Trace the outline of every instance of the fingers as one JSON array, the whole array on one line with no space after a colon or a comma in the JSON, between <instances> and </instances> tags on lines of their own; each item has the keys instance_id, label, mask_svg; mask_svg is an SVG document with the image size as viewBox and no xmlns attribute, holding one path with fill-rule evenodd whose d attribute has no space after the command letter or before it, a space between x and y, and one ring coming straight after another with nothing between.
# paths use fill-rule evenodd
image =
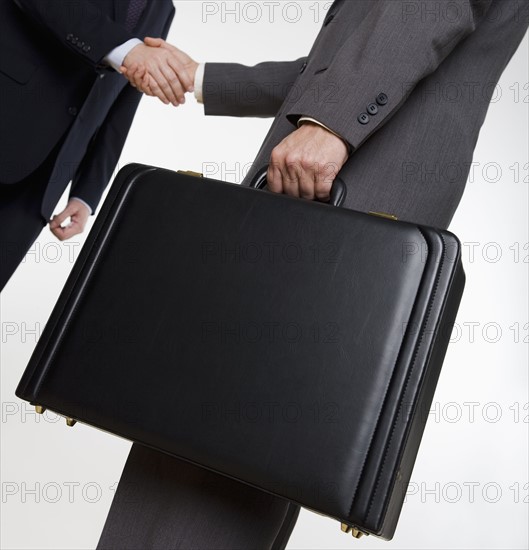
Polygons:
<instances>
[{"instance_id":1,"label":"fingers","mask_svg":"<svg viewBox=\"0 0 529 550\"><path fill-rule=\"evenodd\" d=\"M50 229L56 229L60 227L66 220L74 214L75 209L72 205L68 205L63 211L56 215L51 218L50 223Z\"/></svg>"},{"instance_id":2,"label":"fingers","mask_svg":"<svg viewBox=\"0 0 529 550\"><path fill-rule=\"evenodd\" d=\"M175 74L178 78L183 89L189 92L194 92L194 77L186 67L196 64L187 54L160 38L146 37L144 42L147 46L156 47L161 47L169 52L167 63L173 70Z\"/></svg>"},{"instance_id":3,"label":"fingers","mask_svg":"<svg viewBox=\"0 0 529 550\"><path fill-rule=\"evenodd\" d=\"M157 96L164 104L171 104L176 107L186 102L185 95L186 92L180 80L173 70L169 67L163 66L151 69L147 72L137 72L130 80L131 84L141 92L151 96Z\"/></svg>"},{"instance_id":4,"label":"fingers","mask_svg":"<svg viewBox=\"0 0 529 550\"><path fill-rule=\"evenodd\" d=\"M169 105L170 103L169 99L165 95L160 87L156 81L151 75L146 75L147 82L144 86L145 93L151 96L156 97L165 104Z\"/></svg>"},{"instance_id":5,"label":"fingers","mask_svg":"<svg viewBox=\"0 0 529 550\"><path fill-rule=\"evenodd\" d=\"M317 196L318 181L319 171L319 167L317 163L315 163L310 166L300 162L300 174L298 179L299 187L299 194L301 198L308 200L313 200L317 198L322 201L322 198ZM325 200L324 196L323 200Z\"/></svg>"},{"instance_id":6,"label":"fingers","mask_svg":"<svg viewBox=\"0 0 529 550\"><path fill-rule=\"evenodd\" d=\"M156 97L153 91L152 90L153 80L151 76L147 73L146 73L142 81L142 90L145 94L149 96Z\"/></svg>"},{"instance_id":7,"label":"fingers","mask_svg":"<svg viewBox=\"0 0 529 550\"><path fill-rule=\"evenodd\" d=\"M152 70L148 71L151 77L150 82L150 87L152 91L163 103L168 104L178 105L179 104L174 93L166 79L160 70L157 67Z\"/></svg>"},{"instance_id":8,"label":"fingers","mask_svg":"<svg viewBox=\"0 0 529 550\"><path fill-rule=\"evenodd\" d=\"M319 125L303 125L287 137L272 151L268 173L269 190L309 200L328 201L333 183L338 174L348 157L347 148L343 140Z\"/></svg>"},{"instance_id":9,"label":"fingers","mask_svg":"<svg viewBox=\"0 0 529 550\"><path fill-rule=\"evenodd\" d=\"M275 193L283 193L283 184L282 175L280 170L279 165L271 161L267 173L267 182L269 190Z\"/></svg>"},{"instance_id":10,"label":"fingers","mask_svg":"<svg viewBox=\"0 0 529 550\"><path fill-rule=\"evenodd\" d=\"M281 174L283 191L290 196L302 198L306 200L313 200L317 197L320 200L328 198L328 192L324 189L320 191L318 197L316 191L320 183L318 165L291 156L286 158L279 170Z\"/></svg>"},{"instance_id":11,"label":"fingers","mask_svg":"<svg viewBox=\"0 0 529 550\"><path fill-rule=\"evenodd\" d=\"M129 69L125 69L124 73L128 79L130 74L130 79L129 81L132 86L138 89L138 91L150 96L156 95L152 92L151 85L151 77L144 68L138 69L133 67Z\"/></svg>"},{"instance_id":12,"label":"fingers","mask_svg":"<svg viewBox=\"0 0 529 550\"><path fill-rule=\"evenodd\" d=\"M170 63L168 58L159 61L155 64L151 64L148 69L142 76L141 80L136 77L133 80L136 86L140 91L147 92L147 88L144 79L147 72L150 76L149 85L150 91L166 104L172 103L175 106L185 103L185 95L186 91L179 77L178 72L174 70Z\"/></svg>"},{"instance_id":13,"label":"fingers","mask_svg":"<svg viewBox=\"0 0 529 550\"><path fill-rule=\"evenodd\" d=\"M180 75L172 69L171 65L168 63L167 65L163 65L160 67L160 71L163 76L165 80L168 91L164 90L167 96L169 91L174 98L175 106L185 103L185 96L186 90L182 85Z\"/></svg>"},{"instance_id":14,"label":"fingers","mask_svg":"<svg viewBox=\"0 0 529 550\"><path fill-rule=\"evenodd\" d=\"M194 92L194 75L192 76L185 67L180 61L177 56L171 55L168 60L169 67L171 68L178 77L180 84L186 92Z\"/></svg>"},{"instance_id":15,"label":"fingers","mask_svg":"<svg viewBox=\"0 0 529 550\"><path fill-rule=\"evenodd\" d=\"M144 41L145 44L152 47L158 47L175 52L178 52L184 55L183 52L171 44L160 38L146 37Z\"/></svg>"},{"instance_id":16,"label":"fingers","mask_svg":"<svg viewBox=\"0 0 529 550\"><path fill-rule=\"evenodd\" d=\"M129 83L143 93L142 85L146 72L145 67L137 64L133 64L129 67L121 67L121 71L124 76L129 80Z\"/></svg>"},{"instance_id":17,"label":"fingers","mask_svg":"<svg viewBox=\"0 0 529 550\"><path fill-rule=\"evenodd\" d=\"M306 183L311 180L309 175L304 173L301 163L295 157L284 144L280 144L272 153L269 167L268 186L271 191L278 193L284 193L296 197L309 198L314 196L311 190L311 185Z\"/></svg>"},{"instance_id":18,"label":"fingers","mask_svg":"<svg viewBox=\"0 0 529 550\"><path fill-rule=\"evenodd\" d=\"M90 213L89 209L81 202L72 197L64 210L55 216L52 217L49 224L51 232L61 241L66 240L74 236L83 232ZM68 219L70 218L69 223L65 223Z\"/></svg>"},{"instance_id":19,"label":"fingers","mask_svg":"<svg viewBox=\"0 0 529 550\"><path fill-rule=\"evenodd\" d=\"M283 166L279 168L282 174L284 192L289 195L295 197L300 197L300 181L302 177L300 164L287 154Z\"/></svg>"},{"instance_id":20,"label":"fingers","mask_svg":"<svg viewBox=\"0 0 529 550\"><path fill-rule=\"evenodd\" d=\"M341 167L335 162L329 162L320 170L316 181L315 194L317 200L327 202L330 200L330 195L333 183L336 178Z\"/></svg>"},{"instance_id":21,"label":"fingers","mask_svg":"<svg viewBox=\"0 0 529 550\"><path fill-rule=\"evenodd\" d=\"M145 42L134 47L126 56L121 69L122 74L128 79L131 85L144 93L157 96L163 103L178 106L185 103L185 93L194 89L194 75L198 64L183 52L159 38L146 37Z\"/></svg>"},{"instance_id":22,"label":"fingers","mask_svg":"<svg viewBox=\"0 0 529 550\"><path fill-rule=\"evenodd\" d=\"M71 231L71 227L74 223L71 217L69 222L63 226L62 223L71 216L65 214L66 211L63 211L60 215L54 216L50 222L50 229L53 234L60 240L65 240Z\"/></svg>"},{"instance_id":23,"label":"fingers","mask_svg":"<svg viewBox=\"0 0 529 550\"><path fill-rule=\"evenodd\" d=\"M55 236L55 237L61 241L67 240L74 236L83 232L83 228L79 222L74 221L64 227L53 228L52 230L50 226L51 231Z\"/></svg>"}]
</instances>

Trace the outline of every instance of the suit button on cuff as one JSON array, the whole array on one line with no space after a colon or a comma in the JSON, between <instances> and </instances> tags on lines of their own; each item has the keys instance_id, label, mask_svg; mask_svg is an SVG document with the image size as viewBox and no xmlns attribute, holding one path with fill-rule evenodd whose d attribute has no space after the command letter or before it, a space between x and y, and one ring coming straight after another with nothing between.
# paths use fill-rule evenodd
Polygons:
<instances>
[{"instance_id":1,"label":"suit button on cuff","mask_svg":"<svg viewBox=\"0 0 529 550\"><path fill-rule=\"evenodd\" d=\"M84 52L89 52L91 50L91 46L90 45L86 45L82 48Z\"/></svg>"},{"instance_id":2,"label":"suit button on cuff","mask_svg":"<svg viewBox=\"0 0 529 550\"><path fill-rule=\"evenodd\" d=\"M376 115L378 112L378 106L374 103L370 103L367 107L367 112L371 115Z\"/></svg>"},{"instance_id":3,"label":"suit button on cuff","mask_svg":"<svg viewBox=\"0 0 529 550\"><path fill-rule=\"evenodd\" d=\"M68 113L73 116L76 116L78 112L77 108L75 107L69 107L68 109Z\"/></svg>"},{"instance_id":4,"label":"suit button on cuff","mask_svg":"<svg viewBox=\"0 0 529 550\"><path fill-rule=\"evenodd\" d=\"M358 120L360 123L360 124L364 125L368 124L370 119L367 113L363 113L358 116Z\"/></svg>"},{"instance_id":5,"label":"suit button on cuff","mask_svg":"<svg viewBox=\"0 0 529 550\"><path fill-rule=\"evenodd\" d=\"M383 106L387 104L388 102L388 97L385 93L381 93L377 96L376 101L379 104L377 105Z\"/></svg>"}]
</instances>

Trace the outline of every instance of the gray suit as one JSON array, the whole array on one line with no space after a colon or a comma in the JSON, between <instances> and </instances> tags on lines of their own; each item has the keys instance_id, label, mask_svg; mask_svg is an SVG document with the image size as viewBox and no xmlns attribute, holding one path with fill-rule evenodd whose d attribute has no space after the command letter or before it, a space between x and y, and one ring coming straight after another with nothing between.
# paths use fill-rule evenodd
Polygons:
<instances>
[{"instance_id":1,"label":"gray suit","mask_svg":"<svg viewBox=\"0 0 529 550\"><path fill-rule=\"evenodd\" d=\"M523 38L529 23L529 2L514 0L409 1L405 0L338 0L333 5L308 57L291 62L265 63L253 67L231 64L205 64L204 99L206 114L236 116L277 116L244 183L248 183L255 170L269 163L271 150L294 130L299 116L313 117L339 134L355 149L340 175L348 185L347 207L361 211L388 212L408 221L447 228L463 194L480 129L499 78ZM387 104L379 105L376 99L383 92L387 97ZM375 115L367 114L370 103L379 110ZM362 113L369 115L367 125L358 120Z\"/></svg>"},{"instance_id":2,"label":"gray suit","mask_svg":"<svg viewBox=\"0 0 529 550\"><path fill-rule=\"evenodd\" d=\"M342 136L355 150L340 174L349 187L346 206L357 210L389 212L405 220L447 228L462 196L479 133L496 83L529 27L527 0L453 0L449 2L396 0L339 0L334 3L308 58L282 63L264 63L252 68L234 64L207 64L203 86L206 114L237 116L277 116L246 181L247 185L257 169L268 164L272 149L293 130L299 116L311 116ZM246 549L284 548L296 519L297 507L228 479L192 467L148 449L133 446L98 548L201 548ZM137 489L136 499L127 499L131 487Z\"/></svg>"}]
</instances>

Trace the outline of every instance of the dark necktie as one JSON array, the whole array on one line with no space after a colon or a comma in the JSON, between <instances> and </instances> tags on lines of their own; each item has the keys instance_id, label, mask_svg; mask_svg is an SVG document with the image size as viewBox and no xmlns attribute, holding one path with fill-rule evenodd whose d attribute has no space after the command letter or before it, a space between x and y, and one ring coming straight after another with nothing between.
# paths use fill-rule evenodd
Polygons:
<instances>
[{"instance_id":1,"label":"dark necktie","mask_svg":"<svg viewBox=\"0 0 529 550\"><path fill-rule=\"evenodd\" d=\"M129 3L126 16L125 25L128 31L134 30L147 4L147 0L130 0Z\"/></svg>"}]
</instances>

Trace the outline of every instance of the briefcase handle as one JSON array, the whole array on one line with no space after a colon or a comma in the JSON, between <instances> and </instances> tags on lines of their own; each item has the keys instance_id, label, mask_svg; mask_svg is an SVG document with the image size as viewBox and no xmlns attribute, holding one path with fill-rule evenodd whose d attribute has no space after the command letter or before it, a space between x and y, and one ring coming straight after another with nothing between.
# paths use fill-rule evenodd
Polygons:
<instances>
[{"instance_id":1,"label":"briefcase handle","mask_svg":"<svg viewBox=\"0 0 529 550\"><path fill-rule=\"evenodd\" d=\"M334 181L331 189L330 198L328 204L339 207L344 203L347 193L347 187L341 178L337 177ZM250 183L250 187L257 189L264 189L267 183L267 175L268 167L266 166L258 171Z\"/></svg>"}]
</instances>

